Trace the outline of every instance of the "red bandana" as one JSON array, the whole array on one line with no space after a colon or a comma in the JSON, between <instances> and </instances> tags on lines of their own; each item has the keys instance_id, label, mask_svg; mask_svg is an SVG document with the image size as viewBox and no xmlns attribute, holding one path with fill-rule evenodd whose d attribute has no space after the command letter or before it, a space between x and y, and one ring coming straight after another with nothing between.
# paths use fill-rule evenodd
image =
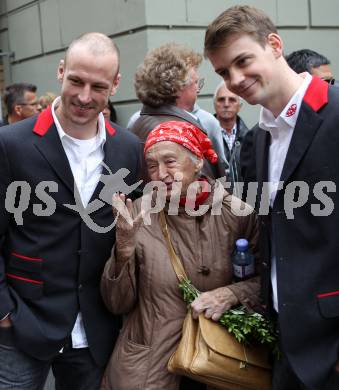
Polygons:
<instances>
[{"instance_id":1,"label":"red bandana","mask_svg":"<svg viewBox=\"0 0 339 390\"><path fill-rule=\"evenodd\" d=\"M204 157L213 164L217 163L218 157L212 148L212 144L210 140L201 130L190 123L177 121L171 121L162 123L157 126L149 133L145 143L144 152L146 153L149 148L158 142L167 141L178 143L190 151L201 159Z\"/></svg>"}]
</instances>

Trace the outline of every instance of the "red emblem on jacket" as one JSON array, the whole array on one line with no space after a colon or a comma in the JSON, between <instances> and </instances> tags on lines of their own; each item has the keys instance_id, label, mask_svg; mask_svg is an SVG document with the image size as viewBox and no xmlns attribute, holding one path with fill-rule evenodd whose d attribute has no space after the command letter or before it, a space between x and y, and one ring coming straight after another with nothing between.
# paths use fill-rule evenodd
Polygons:
<instances>
[{"instance_id":1,"label":"red emblem on jacket","mask_svg":"<svg viewBox=\"0 0 339 390\"><path fill-rule=\"evenodd\" d=\"M294 115L297 109L297 105L296 104L292 104L288 109L286 113L286 117L290 117Z\"/></svg>"}]
</instances>

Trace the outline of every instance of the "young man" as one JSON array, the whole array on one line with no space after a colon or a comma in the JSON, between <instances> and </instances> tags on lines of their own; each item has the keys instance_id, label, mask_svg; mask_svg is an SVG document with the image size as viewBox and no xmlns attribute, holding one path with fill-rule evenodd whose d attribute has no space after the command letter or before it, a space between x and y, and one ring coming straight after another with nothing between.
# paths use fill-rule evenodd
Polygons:
<instances>
[{"instance_id":1,"label":"young man","mask_svg":"<svg viewBox=\"0 0 339 390\"><path fill-rule=\"evenodd\" d=\"M288 66L283 55L283 42L271 20L260 10L246 6L237 6L227 10L208 26L205 38L205 53L210 60L216 72L223 77L228 88L251 104L263 105L253 141L256 174L262 194L268 196L270 208L268 216L261 208L260 222L262 273L263 290L265 302L277 316L280 330L280 344L283 355L274 365L273 389L338 389L339 385L339 366L337 362L339 349L339 296L338 281L339 273L337 228L339 224L339 215L335 207L339 200L336 190L339 177L339 155L337 150L339 143L339 90L318 78L305 74L298 75ZM269 185L265 187L263 183L269 181Z\"/></svg>"},{"instance_id":2,"label":"young man","mask_svg":"<svg viewBox=\"0 0 339 390\"><path fill-rule=\"evenodd\" d=\"M106 227L114 226L111 206L99 199L103 188L103 179L122 168L131 171L125 180L128 185L136 183L140 159L140 141L130 133L104 120L102 113L110 95L115 93L119 82L119 51L109 37L99 33L89 33L72 42L58 68L58 79L61 84L61 97L38 116L6 127L0 133L0 234L1 238L0 281L0 389L41 390L51 365L56 379L56 389L70 390L99 389L103 370L112 351L118 331L117 321L106 309L101 298L99 284L102 271L114 243L114 232Z\"/></svg>"}]
</instances>

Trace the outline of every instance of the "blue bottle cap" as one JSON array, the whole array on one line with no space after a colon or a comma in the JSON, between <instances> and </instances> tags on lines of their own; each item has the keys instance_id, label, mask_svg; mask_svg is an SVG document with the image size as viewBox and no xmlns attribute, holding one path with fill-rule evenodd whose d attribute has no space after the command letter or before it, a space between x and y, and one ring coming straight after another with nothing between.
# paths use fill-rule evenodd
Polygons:
<instances>
[{"instance_id":1,"label":"blue bottle cap","mask_svg":"<svg viewBox=\"0 0 339 390\"><path fill-rule=\"evenodd\" d=\"M247 239L238 239L236 242L236 246L239 251L243 251L247 249L248 247L248 243Z\"/></svg>"}]
</instances>

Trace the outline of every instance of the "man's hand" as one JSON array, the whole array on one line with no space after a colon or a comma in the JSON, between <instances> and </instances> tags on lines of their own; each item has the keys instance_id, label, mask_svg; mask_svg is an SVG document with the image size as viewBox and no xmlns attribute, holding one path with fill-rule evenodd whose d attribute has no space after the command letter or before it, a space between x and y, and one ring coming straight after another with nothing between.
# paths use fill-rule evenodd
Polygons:
<instances>
[{"instance_id":1,"label":"man's hand","mask_svg":"<svg viewBox=\"0 0 339 390\"><path fill-rule=\"evenodd\" d=\"M197 319L200 313L204 313L205 317L213 320L214 321L218 321L223 314L233 306L237 304L238 300L231 290L226 287L222 287L208 292L201 293L191 304L193 318Z\"/></svg>"},{"instance_id":2,"label":"man's hand","mask_svg":"<svg viewBox=\"0 0 339 390\"><path fill-rule=\"evenodd\" d=\"M11 327L12 326L12 322L10 318L10 316L7 316L6 318L0 321L0 327L5 328Z\"/></svg>"}]
</instances>

